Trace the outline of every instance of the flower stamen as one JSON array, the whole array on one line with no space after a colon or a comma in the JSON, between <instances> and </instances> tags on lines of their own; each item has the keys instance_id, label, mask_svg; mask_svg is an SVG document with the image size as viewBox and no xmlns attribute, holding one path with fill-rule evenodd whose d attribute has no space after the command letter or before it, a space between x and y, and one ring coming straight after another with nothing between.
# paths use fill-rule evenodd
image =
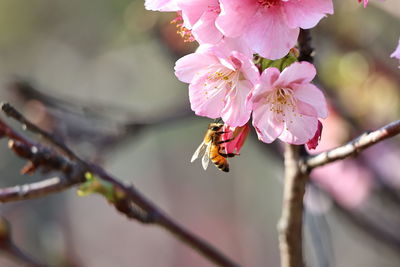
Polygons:
<instances>
[{"instance_id":1,"label":"flower stamen","mask_svg":"<svg viewBox=\"0 0 400 267\"><path fill-rule=\"evenodd\" d=\"M260 5L261 7L268 8L279 5L281 1L282 0L257 0L257 1Z\"/></svg>"},{"instance_id":2,"label":"flower stamen","mask_svg":"<svg viewBox=\"0 0 400 267\"><path fill-rule=\"evenodd\" d=\"M276 115L284 117L286 116L285 112L289 110L295 114L296 108L296 100L294 96L293 95L293 90L289 88L277 88L277 89L267 95L266 100L270 105L270 111L274 113ZM282 122L286 122L284 118L282 118Z\"/></svg>"},{"instance_id":3,"label":"flower stamen","mask_svg":"<svg viewBox=\"0 0 400 267\"><path fill-rule=\"evenodd\" d=\"M177 17L170 22L172 24L176 24L177 29L177 34L181 36L182 37L184 42L194 42L195 40L195 39L191 31L184 26L182 16L178 13Z\"/></svg>"}]
</instances>

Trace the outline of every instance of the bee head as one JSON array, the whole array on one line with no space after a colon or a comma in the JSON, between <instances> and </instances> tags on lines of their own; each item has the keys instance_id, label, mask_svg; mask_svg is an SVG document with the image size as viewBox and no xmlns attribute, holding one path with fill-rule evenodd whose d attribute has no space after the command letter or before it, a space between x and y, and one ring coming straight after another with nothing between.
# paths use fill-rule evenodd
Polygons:
<instances>
[{"instance_id":1,"label":"bee head","mask_svg":"<svg viewBox=\"0 0 400 267\"><path fill-rule=\"evenodd\" d=\"M223 126L225 124L221 123L210 123L208 129L213 130L211 131L216 131L220 130Z\"/></svg>"}]
</instances>

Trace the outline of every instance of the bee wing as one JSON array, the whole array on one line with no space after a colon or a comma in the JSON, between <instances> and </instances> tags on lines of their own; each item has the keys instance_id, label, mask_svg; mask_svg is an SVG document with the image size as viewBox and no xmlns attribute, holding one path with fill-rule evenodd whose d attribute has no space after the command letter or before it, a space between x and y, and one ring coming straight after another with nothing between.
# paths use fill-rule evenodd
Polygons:
<instances>
[{"instance_id":1,"label":"bee wing","mask_svg":"<svg viewBox=\"0 0 400 267\"><path fill-rule=\"evenodd\" d=\"M196 150L193 155L191 159L191 162L195 161L199 156L202 151L204 151L204 148L205 150L207 146L203 141L198 148Z\"/></svg>"},{"instance_id":2,"label":"bee wing","mask_svg":"<svg viewBox=\"0 0 400 267\"><path fill-rule=\"evenodd\" d=\"M209 155L210 155L211 146L212 146L210 141L207 145L207 148L202 158L202 165L204 170L206 170L208 166L210 157Z\"/></svg>"}]
</instances>

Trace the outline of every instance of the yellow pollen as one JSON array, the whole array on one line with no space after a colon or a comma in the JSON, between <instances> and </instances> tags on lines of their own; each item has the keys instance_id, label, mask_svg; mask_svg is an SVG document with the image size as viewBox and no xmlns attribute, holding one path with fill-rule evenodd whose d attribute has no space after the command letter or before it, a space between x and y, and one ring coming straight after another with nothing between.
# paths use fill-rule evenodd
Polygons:
<instances>
[{"instance_id":1,"label":"yellow pollen","mask_svg":"<svg viewBox=\"0 0 400 267\"><path fill-rule=\"evenodd\" d=\"M278 88L274 90L274 91L267 95L266 100L271 106L269 111L273 112L278 115L285 116L285 110L287 110L287 108L291 108L291 110L294 116L296 116L296 101L294 97L293 96L293 90L289 88Z\"/></svg>"}]
</instances>

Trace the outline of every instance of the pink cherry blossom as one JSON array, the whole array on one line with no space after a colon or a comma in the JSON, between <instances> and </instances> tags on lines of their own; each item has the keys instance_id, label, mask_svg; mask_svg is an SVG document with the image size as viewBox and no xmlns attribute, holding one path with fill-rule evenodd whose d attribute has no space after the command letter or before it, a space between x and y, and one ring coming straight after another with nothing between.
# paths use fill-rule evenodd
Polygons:
<instances>
[{"instance_id":1,"label":"pink cherry blossom","mask_svg":"<svg viewBox=\"0 0 400 267\"><path fill-rule=\"evenodd\" d=\"M400 60L400 38L399 41L398 45L396 49L391 55L392 58L396 58Z\"/></svg>"},{"instance_id":2,"label":"pink cherry blossom","mask_svg":"<svg viewBox=\"0 0 400 267\"><path fill-rule=\"evenodd\" d=\"M177 11L179 10L176 0L146 0L145 3L145 7L147 10L160 11Z\"/></svg>"},{"instance_id":3,"label":"pink cherry blossom","mask_svg":"<svg viewBox=\"0 0 400 267\"><path fill-rule=\"evenodd\" d=\"M244 125L250 118L251 109L245 100L250 93L259 78L259 74L258 70L252 61L252 56L243 50L234 42L231 43L225 39L216 46L206 45L200 46L197 51L182 58L177 61L175 67L175 73L179 80L189 83L189 97L192 109L197 115L204 116L211 118L217 118L222 117L225 123L233 127Z\"/></svg>"},{"instance_id":4,"label":"pink cherry blossom","mask_svg":"<svg viewBox=\"0 0 400 267\"><path fill-rule=\"evenodd\" d=\"M333 7L332 0L228 0L220 0L221 12L216 21L217 28L227 37L241 37L245 39L250 47L257 53L264 57L271 59L277 59L285 56L296 43L299 32L299 28L308 29L313 27L327 14L333 14Z\"/></svg>"},{"instance_id":5,"label":"pink cherry blossom","mask_svg":"<svg viewBox=\"0 0 400 267\"><path fill-rule=\"evenodd\" d=\"M226 134L222 135L222 140L232 140L226 143L225 142L225 147L226 153L228 153L239 154L241 149L244 144L246 140L250 130L250 126L249 123L248 123L243 126L239 127L231 127L226 125L223 129L223 131L227 133Z\"/></svg>"},{"instance_id":6,"label":"pink cherry blossom","mask_svg":"<svg viewBox=\"0 0 400 267\"><path fill-rule=\"evenodd\" d=\"M184 26L192 31L192 33L196 40L201 44L206 43L211 44L215 44L222 39L223 36L221 32L216 28L215 21L218 16L220 12L220 6L218 0L178 0L178 5L181 11L184 22Z\"/></svg>"},{"instance_id":7,"label":"pink cherry blossom","mask_svg":"<svg viewBox=\"0 0 400 267\"><path fill-rule=\"evenodd\" d=\"M281 74L277 68L267 68L262 74L259 82L252 93L247 100L252 103L253 115L253 124L261 141L270 143L277 138L285 142L298 145L306 143L313 138L318 128L318 118L327 118L327 105L323 93L314 85L310 83L316 74L315 68L312 64L305 62L296 62L283 70Z\"/></svg>"}]
</instances>

